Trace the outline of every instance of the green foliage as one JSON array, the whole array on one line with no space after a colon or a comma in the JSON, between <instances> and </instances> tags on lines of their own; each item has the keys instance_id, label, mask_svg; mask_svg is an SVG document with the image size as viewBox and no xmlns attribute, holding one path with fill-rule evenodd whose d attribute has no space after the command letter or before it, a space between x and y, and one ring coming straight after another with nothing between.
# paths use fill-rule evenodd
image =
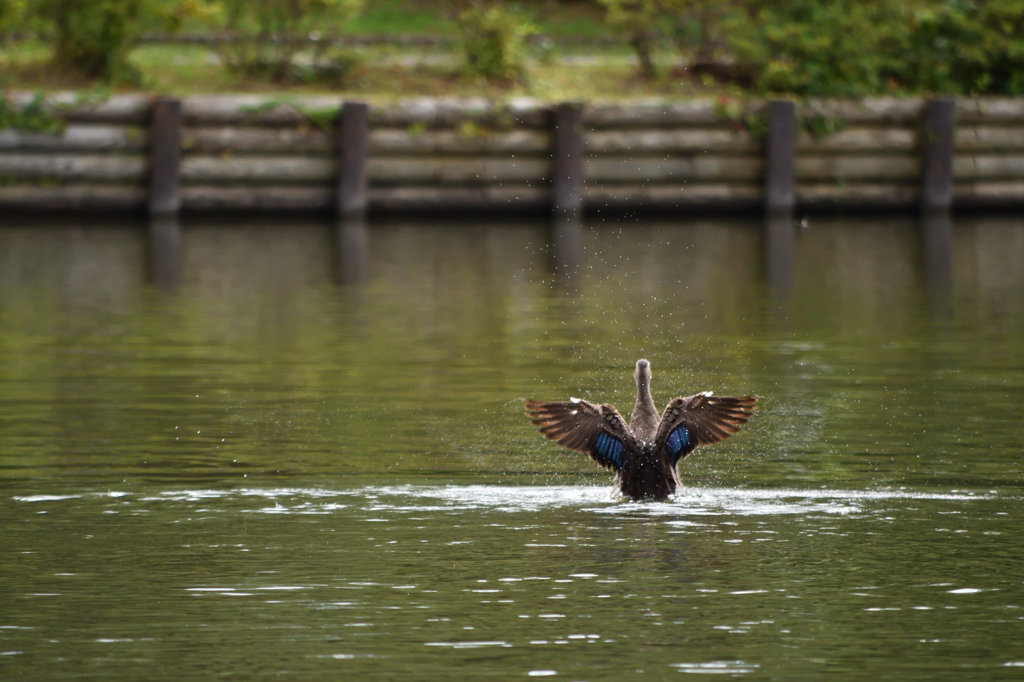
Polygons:
<instances>
[{"instance_id":1,"label":"green foliage","mask_svg":"<svg viewBox=\"0 0 1024 682\"><path fill-rule=\"evenodd\" d=\"M669 17L679 17L691 3L687 0L598 0L608 9L607 20L611 25L627 35L631 46L637 55L641 75L650 79L656 75L653 56L657 29L663 25Z\"/></svg>"},{"instance_id":2,"label":"green foliage","mask_svg":"<svg viewBox=\"0 0 1024 682\"><path fill-rule=\"evenodd\" d=\"M128 61L128 53L137 41L141 0L40 0L35 12L54 30L54 62L56 67L62 70L78 71L87 75L114 80L121 80L133 77Z\"/></svg>"},{"instance_id":3,"label":"green foliage","mask_svg":"<svg viewBox=\"0 0 1024 682\"><path fill-rule=\"evenodd\" d=\"M746 12L730 14L728 24L731 50L737 60L739 71L745 75L757 90L815 96L861 96L881 91L885 86L884 74L892 53L899 44L903 23L902 6L894 0L797 0L783 3L766 0L747 3Z\"/></svg>"},{"instance_id":4,"label":"green foliage","mask_svg":"<svg viewBox=\"0 0 1024 682\"><path fill-rule=\"evenodd\" d=\"M799 127L808 132L816 139L822 139L839 132L845 128L846 123L844 119L828 116L817 115L806 117L800 117L798 121Z\"/></svg>"},{"instance_id":5,"label":"green foliage","mask_svg":"<svg viewBox=\"0 0 1024 682\"><path fill-rule=\"evenodd\" d=\"M722 19L730 53L737 59L738 72L759 91L791 93L808 96L861 96L898 90L957 93L1024 94L1024 0L917 0L909 3L896 0L797 0L789 2L750 0L744 3L745 11L726 13Z\"/></svg>"},{"instance_id":6,"label":"green foliage","mask_svg":"<svg viewBox=\"0 0 1024 682\"><path fill-rule=\"evenodd\" d=\"M697 66L714 55L733 58L727 76L760 92L815 96L861 96L899 91L1024 95L1024 0L735 0L727 3L708 0L600 0L608 9L607 21L629 35L645 75L653 75L651 52L657 31L672 31L679 51Z\"/></svg>"},{"instance_id":7,"label":"green foliage","mask_svg":"<svg viewBox=\"0 0 1024 682\"><path fill-rule=\"evenodd\" d=\"M704 78L705 85L741 85L761 93L781 93L796 96L858 96L907 92L1024 95L1024 0L599 0L590 7L604 6L608 24L624 34L638 57L642 76L656 77L655 52L673 48L689 64L688 73ZM351 28L364 0L0 0L0 36L19 36L47 43L37 51L51 54L56 73L79 72L109 85L140 81L130 57L142 34L202 26L236 37L215 47L224 66L240 75L342 86L363 61L358 53L316 36L332 36ZM539 31L515 6L496 0L457 0L466 10L457 16L466 74L492 81L497 87L528 76L528 38ZM408 17L394 18L394 1L371 7L373 21L367 26L418 26L431 12L421 12L413 25ZM545 48L531 47L533 58L554 62L557 49L548 41ZM1 82L18 82L10 67Z\"/></svg>"},{"instance_id":8,"label":"green foliage","mask_svg":"<svg viewBox=\"0 0 1024 682\"><path fill-rule=\"evenodd\" d=\"M293 77L302 69L297 63L297 58L303 51L312 53L307 63L340 71L345 71L353 62L350 55L344 58L337 57L331 62L331 41L309 39L339 33L361 10L363 0L221 0L215 3L207 23L213 28L229 32L236 39L219 44L217 51L224 64L231 70L244 75L270 78L280 81Z\"/></svg>"},{"instance_id":9,"label":"green foliage","mask_svg":"<svg viewBox=\"0 0 1024 682\"><path fill-rule=\"evenodd\" d=\"M63 72L76 72L110 82L137 81L138 75L129 61L129 56L143 32L156 30L173 31L188 17L202 12L201 0L36 0L27 4L20 0L0 0L0 27L17 27L43 38L52 48L54 67Z\"/></svg>"},{"instance_id":10,"label":"green foliage","mask_svg":"<svg viewBox=\"0 0 1024 682\"><path fill-rule=\"evenodd\" d=\"M487 5L474 5L460 14L458 20L461 33L465 72L470 75L495 80L523 80L527 74L527 38L537 33L537 28L517 11L508 9L500 4Z\"/></svg>"},{"instance_id":11,"label":"green foliage","mask_svg":"<svg viewBox=\"0 0 1024 682\"><path fill-rule=\"evenodd\" d=\"M980 2L965 0L945 0L935 5L919 8L912 13L906 51L907 59L900 65L899 74L904 82L917 89L960 94L993 93L1012 95L1024 95L1024 0L991 0Z\"/></svg>"},{"instance_id":12,"label":"green foliage","mask_svg":"<svg viewBox=\"0 0 1024 682\"><path fill-rule=\"evenodd\" d=\"M747 114L743 119L743 125L752 137L756 139L764 139L768 133L768 120L765 112Z\"/></svg>"},{"instance_id":13,"label":"green foliage","mask_svg":"<svg viewBox=\"0 0 1024 682\"><path fill-rule=\"evenodd\" d=\"M25 0L0 0L0 33L4 33L17 27L20 27L26 15L27 5Z\"/></svg>"},{"instance_id":14,"label":"green foliage","mask_svg":"<svg viewBox=\"0 0 1024 682\"><path fill-rule=\"evenodd\" d=\"M316 126L326 133L334 133L337 129L337 122L341 111L339 107L315 108L305 107L301 107L300 110L310 123Z\"/></svg>"},{"instance_id":15,"label":"green foliage","mask_svg":"<svg viewBox=\"0 0 1024 682\"><path fill-rule=\"evenodd\" d=\"M764 111L753 112L748 110L747 102L740 98L732 98L722 93L716 98L714 106L715 117L738 131L746 130L753 138L762 139L767 134L768 128L767 116Z\"/></svg>"},{"instance_id":16,"label":"green foliage","mask_svg":"<svg viewBox=\"0 0 1024 682\"><path fill-rule=\"evenodd\" d=\"M718 0L690 0L684 9L674 17L673 37L680 50L697 62L706 61L722 50L727 43L728 37L724 32L724 24L727 17L735 10L734 3L722 2Z\"/></svg>"},{"instance_id":17,"label":"green foliage","mask_svg":"<svg viewBox=\"0 0 1024 682\"><path fill-rule=\"evenodd\" d=\"M303 80L334 86L344 86L354 71L365 62L362 55L350 48L336 45L323 49L314 50L308 69L296 69L296 75Z\"/></svg>"},{"instance_id":18,"label":"green foliage","mask_svg":"<svg viewBox=\"0 0 1024 682\"><path fill-rule=\"evenodd\" d=\"M732 99L724 95L721 95L716 98L714 106L715 117L720 120L730 122L736 124L742 121L744 114L745 104L742 100L736 99Z\"/></svg>"},{"instance_id":19,"label":"green foliage","mask_svg":"<svg viewBox=\"0 0 1024 682\"><path fill-rule=\"evenodd\" d=\"M45 99L41 93L37 93L25 107L19 108L4 97L0 96L0 130L13 129L25 132L59 134L64 130L65 122L46 107Z\"/></svg>"},{"instance_id":20,"label":"green foliage","mask_svg":"<svg viewBox=\"0 0 1024 682\"><path fill-rule=\"evenodd\" d=\"M313 108L305 107L296 103L294 99L286 96L267 99L258 104L242 106L241 111L249 118L254 119L262 114L281 107L286 107L294 110L302 114L310 125L316 126L326 132L333 132L336 128L337 120L340 113L340 107Z\"/></svg>"}]
</instances>

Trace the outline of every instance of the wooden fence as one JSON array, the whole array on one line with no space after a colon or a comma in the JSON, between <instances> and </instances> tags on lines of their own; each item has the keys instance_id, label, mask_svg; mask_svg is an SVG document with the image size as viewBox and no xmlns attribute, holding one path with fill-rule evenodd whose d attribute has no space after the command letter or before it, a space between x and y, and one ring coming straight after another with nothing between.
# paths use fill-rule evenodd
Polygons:
<instances>
[{"instance_id":1,"label":"wooden fence","mask_svg":"<svg viewBox=\"0 0 1024 682\"><path fill-rule=\"evenodd\" d=\"M591 210L759 210L775 199L809 210L837 207L884 209L930 204L971 208L1024 206L1024 99L810 101L798 104L707 100L549 106L532 100L416 99L366 106L332 97L195 96L177 100L123 94L93 103L67 92L47 98L44 109L65 123L59 133L34 133L11 128L0 130L0 208L25 210L200 211L290 210L415 212L540 210L579 206ZM16 107L27 107L33 96L15 93L6 99Z\"/></svg>"}]
</instances>

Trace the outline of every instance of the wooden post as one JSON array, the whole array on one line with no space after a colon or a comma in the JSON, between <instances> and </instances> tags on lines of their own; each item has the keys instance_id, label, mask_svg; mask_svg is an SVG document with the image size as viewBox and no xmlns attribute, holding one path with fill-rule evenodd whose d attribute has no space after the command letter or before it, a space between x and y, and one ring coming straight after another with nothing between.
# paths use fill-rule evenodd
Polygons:
<instances>
[{"instance_id":1,"label":"wooden post","mask_svg":"<svg viewBox=\"0 0 1024 682\"><path fill-rule=\"evenodd\" d=\"M922 175L923 182L922 193L922 209L926 212L939 211L947 211L952 208L953 188L952 166L954 146L955 101L951 99L933 99L925 103L923 117L924 153Z\"/></svg>"},{"instance_id":2,"label":"wooden post","mask_svg":"<svg viewBox=\"0 0 1024 682\"><path fill-rule=\"evenodd\" d=\"M181 150L182 108L180 100L167 97L157 97L152 101L150 127L150 181L148 207L150 218L148 228L149 272L150 281L160 287L171 288L177 283L180 265L181 231L178 216L181 204L179 190L179 174Z\"/></svg>"},{"instance_id":3,"label":"wooden post","mask_svg":"<svg viewBox=\"0 0 1024 682\"><path fill-rule=\"evenodd\" d=\"M795 205L794 182L794 164L796 133L796 119L795 106L792 101L770 101L767 105L767 132L764 163L764 252L766 281L770 293L776 298L787 298L790 292L792 283L793 239L792 213Z\"/></svg>"},{"instance_id":4,"label":"wooden post","mask_svg":"<svg viewBox=\"0 0 1024 682\"><path fill-rule=\"evenodd\" d=\"M335 230L337 261L336 280L343 284L355 284L364 280L366 274L368 233L365 221L368 208L368 179L366 165L368 149L369 119L369 105L361 102L344 102L338 122L338 179L336 205L338 219Z\"/></svg>"},{"instance_id":5,"label":"wooden post","mask_svg":"<svg viewBox=\"0 0 1024 682\"><path fill-rule=\"evenodd\" d=\"M765 147L764 172L764 207L766 213L773 214L792 211L795 205L794 192L794 163L796 132L795 104L791 101L770 101L767 105L767 135Z\"/></svg>"},{"instance_id":6,"label":"wooden post","mask_svg":"<svg viewBox=\"0 0 1024 682\"><path fill-rule=\"evenodd\" d=\"M150 183L148 207L150 215L174 215L180 210L179 175L181 145L182 113L181 100L167 97L158 97L153 100L151 107L150 136Z\"/></svg>"},{"instance_id":7,"label":"wooden post","mask_svg":"<svg viewBox=\"0 0 1024 682\"><path fill-rule=\"evenodd\" d=\"M582 252L583 166L583 146L580 128L582 120L582 106L575 103L564 103L557 106L553 113L552 186L552 218L549 235L551 250L551 264L554 275L564 280L573 280L578 273Z\"/></svg>"},{"instance_id":8,"label":"wooden post","mask_svg":"<svg viewBox=\"0 0 1024 682\"><path fill-rule=\"evenodd\" d=\"M337 211L340 218L363 217L368 210L368 180L366 172L366 159L368 150L369 108L368 104L360 102L346 102L343 106L340 117L338 140L339 168L337 194Z\"/></svg>"},{"instance_id":9,"label":"wooden post","mask_svg":"<svg viewBox=\"0 0 1024 682\"><path fill-rule=\"evenodd\" d=\"M583 208L583 145L580 129L582 118L582 106L574 103L562 103L555 108L553 118L553 128L552 206L555 213L578 212Z\"/></svg>"}]
</instances>

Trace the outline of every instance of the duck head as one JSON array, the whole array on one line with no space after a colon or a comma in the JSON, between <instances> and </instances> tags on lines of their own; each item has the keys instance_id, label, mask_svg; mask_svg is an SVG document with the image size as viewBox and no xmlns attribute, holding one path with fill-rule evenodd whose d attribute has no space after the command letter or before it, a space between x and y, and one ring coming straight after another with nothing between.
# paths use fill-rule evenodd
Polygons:
<instances>
[{"instance_id":1,"label":"duck head","mask_svg":"<svg viewBox=\"0 0 1024 682\"><path fill-rule=\"evenodd\" d=\"M641 359L637 361L634 373L634 378L638 391L645 391L649 390L651 379L651 374L650 363L645 359Z\"/></svg>"}]
</instances>

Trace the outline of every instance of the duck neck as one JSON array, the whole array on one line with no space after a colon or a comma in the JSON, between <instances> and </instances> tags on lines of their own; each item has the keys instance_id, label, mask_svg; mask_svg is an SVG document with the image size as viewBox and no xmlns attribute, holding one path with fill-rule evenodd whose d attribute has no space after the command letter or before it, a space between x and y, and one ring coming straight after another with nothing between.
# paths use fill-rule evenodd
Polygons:
<instances>
[{"instance_id":1,"label":"duck neck","mask_svg":"<svg viewBox=\"0 0 1024 682\"><path fill-rule=\"evenodd\" d=\"M650 392L650 383L651 377L649 368L644 368L636 373L637 399L630 420L630 429L637 436L647 441L652 441L656 432L660 420Z\"/></svg>"}]
</instances>

